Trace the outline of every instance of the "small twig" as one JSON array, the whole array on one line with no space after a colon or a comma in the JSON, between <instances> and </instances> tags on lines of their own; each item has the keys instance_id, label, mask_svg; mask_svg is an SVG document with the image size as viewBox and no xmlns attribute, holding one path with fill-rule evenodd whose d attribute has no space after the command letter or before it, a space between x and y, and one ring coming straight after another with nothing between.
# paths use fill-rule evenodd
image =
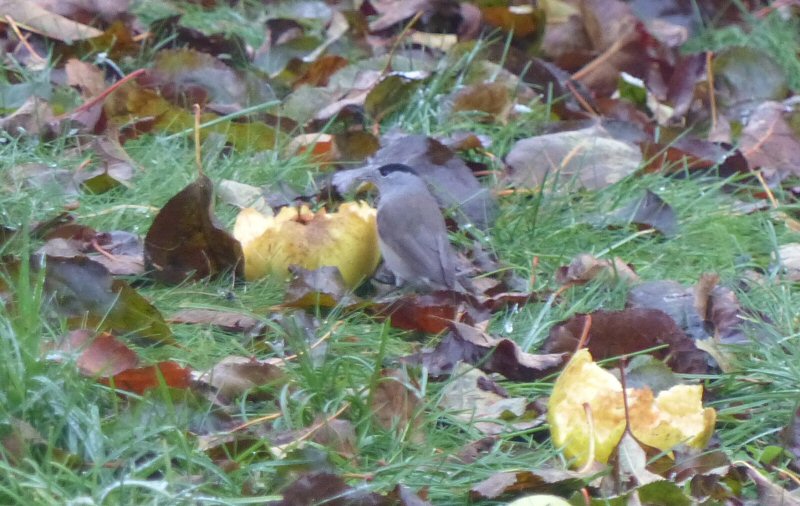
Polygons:
<instances>
[{"instance_id":1,"label":"small twig","mask_svg":"<svg viewBox=\"0 0 800 506\"><path fill-rule=\"evenodd\" d=\"M717 124L717 108L715 94L715 88L713 70L713 52L707 50L706 55L706 71L708 88L711 118L711 132L716 132Z\"/></svg>"},{"instance_id":2,"label":"small twig","mask_svg":"<svg viewBox=\"0 0 800 506\"><path fill-rule=\"evenodd\" d=\"M592 323L592 316L589 314L587 314L582 331L578 344L576 348L576 352L583 348L588 340L589 333Z\"/></svg>"},{"instance_id":3,"label":"small twig","mask_svg":"<svg viewBox=\"0 0 800 506\"><path fill-rule=\"evenodd\" d=\"M751 171L755 176L758 180L764 190L771 205L775 209L779 208L779 204L772 191L764 178L761 170L755 170L751 169Z\"/></svg>"},{"instance_id":4,"label":"small twig","mask_svg":"<svg viewBox=\"0 0 800 506\"><path fill-rule=\"evenodd\" d=\"M593 116L598 116L598 114L592 107L577 90L572 82L568 80L565 83L566 88L567 88L582 108L587 112Z\"/></svg>"},{"instance_id":5,"label":"small twig","mask_svg":"<svg viewBox=\"0 0 800 506\"><path fill-rule=\"evenodd\" d=\"M116 261L117 259L115 256L107 251L99 245L95 237L93 237L91 241L92 247L99 253L107 258L112 261Z\"/></svg>"},{"instance_id":6,"label":"small twig","mask_svg":"<svg viewBox=\"0 0 800 506\"><path fill-rule=\"evenodd\" d=\"M58 120L63 119L71 115L88 110L102 102L112 93L117 90L123 85L132 80L137 78L145 73L145 69L138 69L124 77L110 86L99 95L88 100L70 112L62 114L55 119Z\"/></svg>"},{"instance_id":7,"label":"small twig","mask_svg":"<svg viewBox=\"0 0 800 506\"><path fill-rule=\"evenodd\" d=\"M423 13L423 11L419 9L397 37L393 45L388 54L387 62L381 73L381 78L389 72L394 55L402 41L407 35L412 26L417 22Z\"/></svg>"},{"instance_id":8,"label":"small twig","mask_svg":"<svg viewBox=\"0 0 800 506\"><path fill-rule=\"evenodd\" d=\"M198 103L193 104L194 118L194 137L195 159L199 175L203 177L204 173L202 163L200 136L200 122L201 110Z\"/></svg>"},{"instance_id":9,"label":"small twig","mask_svg":"<svg viewBox=\"0 0 800 506\"><path fill-rule=\"evenodd\" d=\"M539 262L539 256L534 256L531 261L531 265L530 284L531 290L533 290L535 285L536 279L536 273L538 268Z\"/></svg>"},{"instance_id":10,"label":"small twig","mask_svg":"<svg viewBox=\"0 0 800 506\"><path fill-rule=\"evenodd\" d=\"M235 427L228 432L232 433L246 428L255 424L272 420L279 418L282 415L279 413L275 413L263 416L249 421Z\"/></svg>"},{"instance_id":11,"label":"small twig","mask_svg":"<svg viewBox=\"0 0 800 506\"><path fill-rule=\"evenodd\" d=\"M27 49L34 59L41 63L47 60L40 55L36 51L30 44L25 36L21 32L17 24L14 20L10 15L5 15L4 17L9 24L23 46Z\"/></svg>"},{"instance_id":12,"label":"small twig","mask_svg":"<svg viewBox=\"0 0 800 506\"><path fill-rule=\"evenodd\" d=\"M152 206L129 204L123 204L110 207L98 212L82 215L82 218L88 218L106 215L118 211L122 211L130 209L144 211L152 213L158 213L160 210L160 208Z\"/></svg>"},{"instance_id":13,"label":"small twig","mask_svg":"<svg viewBox=\"0 0 800 506\"><path fill-rule=\"evenodd\" d=\"M590 73L603 64L623 47L629 40L626 34L623 34L616 39L612 45L590 62L572 75L572 80L580 80L586 77Z\"/></svg>"}]
</instances>

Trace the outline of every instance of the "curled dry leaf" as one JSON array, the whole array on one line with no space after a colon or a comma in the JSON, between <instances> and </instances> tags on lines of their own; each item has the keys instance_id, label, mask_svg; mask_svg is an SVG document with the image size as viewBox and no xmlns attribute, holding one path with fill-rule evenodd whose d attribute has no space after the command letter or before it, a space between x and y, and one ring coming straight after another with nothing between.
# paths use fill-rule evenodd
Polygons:
<instances>
[{"instance_id":1,"label":"curled dry leaf","mask_svg":"<svg viewBox=\"0 0 800 506\"><path fill-rule=\"evenodd\" d=\"M218 226L212 212L213 184L207 176L201 175L167 202L155 218L145 238L144 246L146 267L151 270L152 276L165 283L174 284L180 283L188 279L196 280L229 272L239 274L242 269L242 250L239 242L223 229Z\"/></svg>"},{"instance_id":2,"label":"curled dry leaf","mask_svg":"<svg viewBox=\"0 0 800 506\"><path fill-rule=\"evenodd\" d=\"M548 404L548 417L553 442L572 458L574 467L581 467L592 459L605 464L619 443L626 428L626 420L622 385L612 374L595 364L588 350L582 349L575 353L557 380ZM627 389L630 429L636 439L649 446L668 452L680 444L703 449L713 433L716 419L715 409L702 407L703 386L699 385L677 385L654 396L650 389Z\"/></svg>"},{"instance_id":3,"label":"curled dry leaf","mask_svg":"<svg viewBox=\"0 0 800 506\"><path fill-rule=\"evenodd\" d=\"M215 388L221 398L226 401L230 401L254 389L261 387L277 386L286 383L286 377L284 371L276 365L251 358L238 356L228 356L212 367L210 371L199 376L198 381ZM250 397L264 398L264 394Z\"/></svg>"},{"instance_id":4,"label":"curled dry leaf","mask_svg":"<svg viewBox=\"0 0 800 506\"><path fill-rule=\"evenodd\" d=\"M561 284L582 284L595 279L608 280L619 280L627 284L639 283L640 279L631 266L618 257L614 257L613 261L604 259L599 259L587 253L577 255L568 265L560 267L556 272L556 280Z\"/></svg>"},{"instance_id":5,"label":"curled dry leaf","mask_svg":"<svg viewBox=\"0 0 800 506\"><path fill-rule=\"evenodd\" d=\"M324 209L314 214L306 205L299 209L285 207L274 217L267 217L250 208L244 209L237 218L233 235L241 242L245 260L245 276L249 281L270 274L287 277L291 264L312 270L325 266L334 266L338 268L347 286L353 288L375 271L380 257L377 234L376 211L363 202L342 204L336 213L327 213Z\"/></svg>"}]
</instances>

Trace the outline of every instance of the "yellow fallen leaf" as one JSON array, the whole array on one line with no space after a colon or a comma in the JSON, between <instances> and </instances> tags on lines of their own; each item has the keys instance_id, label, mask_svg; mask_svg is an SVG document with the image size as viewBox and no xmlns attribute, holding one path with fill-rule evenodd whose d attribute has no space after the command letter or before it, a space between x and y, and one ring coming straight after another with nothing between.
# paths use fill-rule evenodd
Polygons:
<instances>
[{"instance_id":1,"label":"yellow fallen leaf","mask_svg":"<svg viewBox=\"0 0 800 506\"><path fill-rule=\"evenodd\" d=\"M347 285L352 288L374 272L380 259L376 221L376 210L363 202L342 204L336 213L328 213L324 210L314 213L306 205L299 208L283 207L275 217L265 216L251 207L243 209L237 218L232 235L241 243L245 260L245 277L250 281L270 274L287 275L289 266L294 264L312 270L324 266L334 266L339 269Z\"/></svg>"},{"instance_id":2,"label":"yellow fallen leaf","mask_svg":"<svg viewBox=\"0 0 800 506\"><path fill-rule=\"evenodd\" d=\"M548 419L554 444L558 447L563 447L565 454L574 459L575 467L582 467L592 458L590 438L594 439L594 460L605 464L619 442L625 430L625 415L621 384L614 376L594 363L588 350L582 349L576 352L557 380L548 404ZM631 432L642 443L666 451L681 443L698 448L704 448L713 433L716 416L714 409L702 407L702 385L677 385L654 396L650 389L627 389ZM590 427L584 404L589 406L593 427Z\"/></svg>"}]
</instances>

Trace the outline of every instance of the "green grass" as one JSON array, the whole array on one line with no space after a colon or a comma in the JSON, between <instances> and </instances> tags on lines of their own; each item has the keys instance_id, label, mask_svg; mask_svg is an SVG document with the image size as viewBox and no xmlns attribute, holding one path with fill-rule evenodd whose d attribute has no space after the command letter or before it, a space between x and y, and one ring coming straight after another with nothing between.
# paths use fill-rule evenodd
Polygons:
<instances>
[{"instance_id":1,"label":"green grass","mask_svg":"<svg viewBox=\"0 0 800 506\"><path fill-rule=\"evenodd\" d=\"M437 406L443 385L417 375L422 402L416 434L379 428L371 419L369 400L383 365L437 339L394 330L362 314L319 313L315 337L331 333L320 352L288 363L289 386L275 390L272 400L236 403L224 414L194 394L159 389L142 396L121 396L89 378L80 376L68 356L62 363L44 359L43 347L65 334L66 322L42 317L42 280L35 275L31 284L23 262L23 272L3 281L12 288L14 304L0 309L0 436L9 437L27 422L43 438L26 453L0 457L0 504L239 504L264 502L301 470L328 467L345 476L369 476L368 488L384 493L400 482L414 489L427 487L433 504L462 504L471 486L498 471L536 467L559 456L548 440L546 426L503 437L473 464L460 463L452 455L481 434ZM718 272L726 285L736 285L747 268L769 271L776 246L798 239L780 220L766 213L738 214L734 208L736 196L721 191L725 182L714 178L671 178L649 175L632 177L600 192L564 191L549 187L535 196L517 195L501 199L501 212L487 244L517 275L531 277L531 258L538 257L535 290L555 289L554 270L582 252L624 259L646 280L672 279L691 285L703 272ZM778 444L778 431L789 421L800 393L798 295L793 286L771 276L765 284L738 291L743 304L764 314L771 323L752 329L753 345L738 352L734 372L706 378L710 404L719 410L718 439L733 457L755 460L767 446ZM102 230L126 230L145 234L156 212L168 199L197 176L189 139L167 140L155 134L127 143L124 147L141 168L131 188L100 195L62 195L57 185L34 189L10 177L12 169L28 162L70 169L82 162L65 137L44 143L6 138L0 146L0 174L4 187L2 223L23 226L51 217L76 199L78 222ZM187 307L233 308L267 320L267 337L256 342L206 326L173 325L182 348L136 348L145 361L171 359L204 371L228 355L270 357L283 342L296 346L309 338L302 331L286 330L268 319L269 307L282 301L282 284L271 279L234 286L223 280L168 288L149 284L137 288L166 315ZM348 405L343 418L354 423L356 456L348 459L313 441L282 459L269 457L267 438L251 452L231 455L240 467L225 473L197 445L195 434L215 428L226 418L243 421L278 412L275 431L300 430ZM466 78L471 54L416 92L414 110L393 115L384 124L431 135L467 129L491 136L493 155L504 156L515 140L534 134L548 116L547 104L534 105L530 113L506 125L478 125L469 117L446 118L441 99ZM536 303L498 314L491 323L494 334L528 344L535 350L552 324L579 312L623 307L628 288L592 283L568 290L559 304ZM289 180L302 188L316 169L307 159L283 157L275 153L207 155L206 172L216 182L227 178L256 186ZM645 188L655 191L679 213L680 233L671 239L626 228L608 229L602 219ZM797 77L796 64L786 47L797 48L791 23L770 16L747 33L733 30L705 33L695 44L711 49L750 42L771 52ZM245 39L257 45L256 23L247 17L248 5L210 12L186 6L186 23L210 31L238 31L246 23ZM513 395L547 396L551 380L527 384L503 382ZM39 245L16 241L4 247L3 253L25 256ZM232 207L218 205L217 215L229 229L237 213ZM139 2L135 11L142 15L159 2Z\"/></svg>"}]
</instances>

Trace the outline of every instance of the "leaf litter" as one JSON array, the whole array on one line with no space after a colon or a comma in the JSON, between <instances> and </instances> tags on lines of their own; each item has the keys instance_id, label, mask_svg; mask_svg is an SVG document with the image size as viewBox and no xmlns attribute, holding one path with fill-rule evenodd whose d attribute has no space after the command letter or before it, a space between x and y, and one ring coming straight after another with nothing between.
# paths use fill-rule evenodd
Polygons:
<instances>
[{"instance_id":1,"label":"leaf litter","mask_svg":"<svg viewBox=\"0 0 800 506\"><path fill-rule=\"evenodd\" d=\"M166 388L185 393L220 411L221 430L196 442L224 473L245 467L244 454L279 461L316 447L358 461L360 446L378 427L412 445L424 445L443 409L476 434L474 460L495 445L519 449L514 438L546 427L578 471L552 461L537 469L500 471L480 483L460 487L451 498L540 500L546 493L573 500L684 504L713 500L740 503L742 484L752 482L761 501L792 501L794 496L749 464L732 464L720 449L699 453L714 433L715 411L704 404L714 393L680 375L736 371L736 345L747 343L759 325L773 325L714 274L700 273L696 286L656 278L619 257L585 253L552 274L556 292L535 289L542 281L501 274L508 266L484 254L460 255L460 268L470 280L464 292L402 293L380 286L378 239L369 206L336 200L314 176L302 191L278 180L268 187L202 174L161 207L143 239L131 230L101 232L59 214L24 237L18 223L4 224L3 303L12 316L18 310L9 281L43 283L42 318L71 331L46 356L72 357L80 374L121 391L147 397ZM677 1L657 8L614 0L556 1L537 7L511 3L370 0L353 11L335 3L304 2L268 16L261 47L251 47L238 35L190 28L185 17L170 15L147 26L122 2L38 3L29 10L17 1L0 6L5 29L0 35L18 65L3 86L3 135L36 143L63 135L67 148L62 167L17 164L2 181L4 189L32 191L42 187L68 198L73 211L94 195L126 200L147 168L129 157L126 144L145 135L219 140L218 158L234 152L306 157L329 178L337 199L351 200L358 175L392 162L413 166L451 219L452 233L480 241L503 214L505 195L542 193L548 183L574 198L653 172L667 177L734 178L757 183L754 193L775 207L796 174L791 162L798 143L793 97L784 71L760 50L736 47L705 54L683 50L699 19L737 26L745 16L707 0L690 13ZM329 318L367 318L406 331L411 355L379 350L370 385L348 385L347 402L322 406L314 400L297 420L288 417L285 404L298 390L297 369L317 370L335 360L325 341L342 338L335 329L318 338ZM283 495L278 504L428 504L425 487L414 493L401 483L373 490L365 479L328 464L325 470L293 472L266 485L249 482L246 487ZM546 301L556 306L593 287L608 289L621 282L628 292L626 309L595 308L553 324L537 350L524 349L491 326L498 316ZM272 274L286 288L283 305L182 310L165 320L155 304L137 292L154 285L204 286L230 276L232 300ZM447 143L439 132L387 131L387 122L410 109L444 74L442 64L469 52L475 67L452 88L434 95L444 121L469 120L472 129ZM654 228L669 242L686 232L681 218L657 190L615 205L616 211L599 219L605 224ZM213 327L248 337L243 349L194 368L184 352L176 325ZM546 127L504 139L483 133L525 122L531 110L553 97ZM22 446L42 446L36 429L18 421L2 446L19 461ZM213 212L215 186L242 212L231 234ZM42 86L21 86L27 72L43 72L49 47L57 58ZM777 260L789 280L796 276L792 245L779 246ZM617 378L590 357L628 363ZM136 346L171 344L165 361ZM15 245L21 240L36 242L40 255L28 258ZM322 227L353 207L362 219ZM490 29L507 37L505 44L475 39ZM135 58L150 51L154 60L136 69ZM537 391L554 379L550 399ZM784 433L793 451L793 420ZM306 207L282 207L300 199ZM357 335L336 344L360 342Z\"/></svg>"}]
</instances>

